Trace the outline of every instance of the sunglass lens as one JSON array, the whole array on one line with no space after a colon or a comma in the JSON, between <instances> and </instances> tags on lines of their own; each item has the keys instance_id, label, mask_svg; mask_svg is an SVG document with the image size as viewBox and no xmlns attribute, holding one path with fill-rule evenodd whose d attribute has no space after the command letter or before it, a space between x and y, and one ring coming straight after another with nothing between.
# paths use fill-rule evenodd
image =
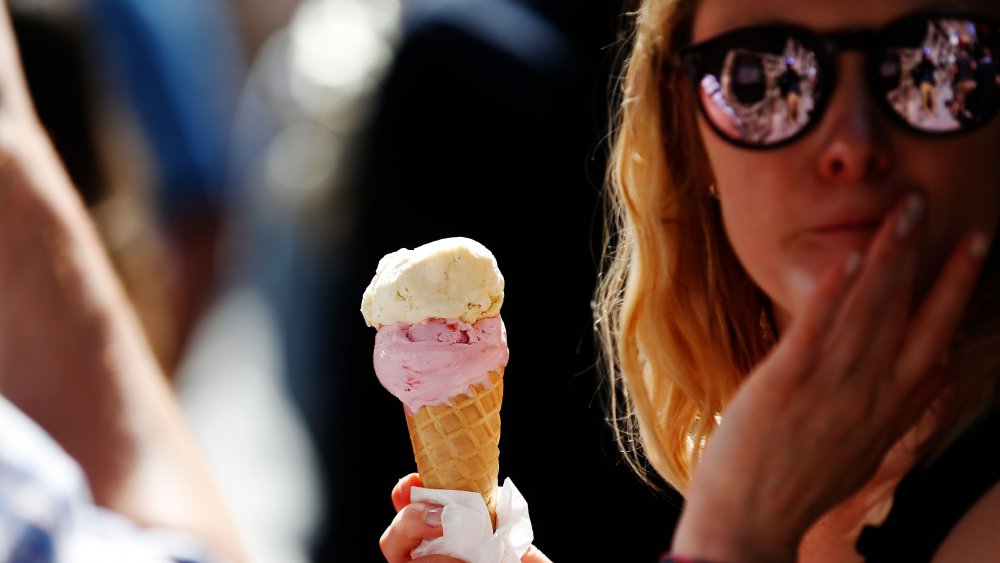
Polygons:
<instances>
[{"instance_id":1,"label":"sunglass lens","mask_svg":"<svg viewBox=\"0 0 1000 563\"><path fill-rule=\"evenodd\" d=\"M998 29L971 19L939 17L908 22L890 31L888 48L883 52L875 70L878 89L893 112L911 127L928 134L951 134L976 127L995 113L998 105L998 68L992 57Z\"/></svg>"},{"instance_id":2,"label":"sunglass lens","mask_svg":"<svg viewBox=\"0 0 1000 563\"><path fill-rule=\"evenodd\" d=\"M756 32L745 36L736 36L708 53L700 74L698 90L701 104L709 121L719 133L742 145L763 147L779 144L794 137L806 127L814 108L818 108L823 93L816 52L790 33Z\"/></svg>"}]
</instances>

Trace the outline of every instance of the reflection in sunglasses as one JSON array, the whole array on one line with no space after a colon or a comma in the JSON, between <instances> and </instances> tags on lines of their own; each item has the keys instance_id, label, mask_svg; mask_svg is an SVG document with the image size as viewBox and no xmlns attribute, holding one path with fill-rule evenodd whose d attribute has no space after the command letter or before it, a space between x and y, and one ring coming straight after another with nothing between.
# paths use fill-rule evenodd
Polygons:
<instances>
[{"instance_id":1,"label":"reflection in sunglasses","mask_svg":"<svg viewBox=\"0 0 1000 563\"><path fill-rule=\"evenodd\" d=\"M997 73L993 64L989 46L981 44L977 27L972 21L961 19L930 20L920 48L898 50L899 68L903 69L896 88L886 94L891 106L910 123L926 131L948 132L970 127L988 116L991 106L995 105ZM977 51L981 54L978 60L974 55Z\"/></svg>"},{"instance_id":2,"label":"reflection in sunglasses","mask_svg":"<svg viewBox=\"0 0 1000 563\"><path fill-rule=\"evenodd\" d=\"M721 81L725 98L731 104L735 120L745 125L739 138L755 144L771 144L790 138L804 128L815 105L817 85L816 56L794 39L789 38L783 53L770 53L731 48L726 54L721 72Z\"/></svg>"},{"instance_id":3,"label":"reflection in sunglasses","mask_svg":"<svg viewBox=\"0 0 1000 563\"><path fill-rule=\"evenodd\" d=\"M718 79L712 75L706 75L702 78L700 93L702 100L702 105L708 114L710 119L715 126L721 128L725 133L733 138L743 138L747 134L741 120L726 99Z\"/></svg>"},{"instance_id":4,"label":"reflection in sunglasses","mask_svg":"<svg viewBox=\"0 0 1000 563\"><path fill-rule=\"evenodd\" d=\"M981 18L926 16L907 17L880 31L856 31L819 35L804 29L787 26L766 26L742 29L684 49L684 61L698 76L701 106L714 128L725 138L746 146L765 147L780 144L796 137L820 118L836 78L836 53L845 49L861 49L867 53L868 82L873 95L892 117L906 127L925 134L948 134L973 129L997 110L1000 79L991 48L1000 33L997 23Z\"/></svg>"}]
</instances>

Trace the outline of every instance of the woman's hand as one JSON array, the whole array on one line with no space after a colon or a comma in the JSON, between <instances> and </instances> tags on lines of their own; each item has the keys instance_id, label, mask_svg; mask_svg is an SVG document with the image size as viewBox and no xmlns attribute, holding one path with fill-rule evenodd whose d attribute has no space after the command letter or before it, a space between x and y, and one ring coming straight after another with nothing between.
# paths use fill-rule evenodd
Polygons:
<instances>
[{"instance_id":1,"label":"woman's hand","mask_svg":"<svg viewBox=\"0 0 1000 563\"><path fill-rule=\"evenodd\" d=\"M908 431L948 381L938 362L946 352L978 276L989 241L980 233L963 238L922 302L912 307L918 258L925 229L925 201L909 197L887 218L871 245L862 265L858 255L845 256L824 275L801 316L793 320L775 350L757 367L727 407L694 475L674 541L674 551L681 555L719 561L793 561L803 534L821 515L864 485L875 473L886 452Z\"/></svg>"},{"instance_id":2,"label":"woman's hand","mask_svg":"<svg viewBox=\"0 0 1000 563\"><path fill-rule=\"evenodd\" d=\"M397 514L393 521L380 538L380 547L388 563L404 563L412 561L416 563L464 563L460 560L442 555L432 555L414 559L409 555L423 540L443 536L441 524L441 506L421 503L411 503L410 492L413 486L423 486L420 477L415 473L411 473L400 480L392 490L392 501ZM551 561L532 545L521 559L522 563L551 563Z\"/></svg>"},{"instance_id":3,"label":"woman's hand","mask_svg":"<svg viewBox=\"0 0 1000 563\"><path fill-rule=\"evenodd\" d=\"M393 489L391 496L393 505L397 512L396 516L380 538L380 547L388 563L403 563L413 561L424 563L462 563L460 560L445 556L435 555L412 560L410 554L423 540L443 536L441 524L441 506L419 503L410 503L410 491L413 486L423 486L420 477L415 473L411 473L399 481Z\"/></svg>"}]
</instances>

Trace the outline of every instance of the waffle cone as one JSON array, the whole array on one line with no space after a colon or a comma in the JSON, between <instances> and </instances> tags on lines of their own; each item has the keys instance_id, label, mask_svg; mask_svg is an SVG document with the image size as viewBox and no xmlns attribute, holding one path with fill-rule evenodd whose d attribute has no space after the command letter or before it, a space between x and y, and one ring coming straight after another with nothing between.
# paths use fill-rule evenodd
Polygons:
<instances>
[{"instance_id":1,"label":"waffle cone","mask_svg":"<svg viewBox=\"0 0 1000 563\"><path fill-rule=\"evenodd\" d=\"M422 407L414 414L404 409L419 474L426 488L460 490L480 493L487 504L495 530L499 463L500 411L503 392L503 377L504 367L489 373L491 386L474 385L470 387L472 395L456 395L443 404Z\"/></svg>"}]
</instances>

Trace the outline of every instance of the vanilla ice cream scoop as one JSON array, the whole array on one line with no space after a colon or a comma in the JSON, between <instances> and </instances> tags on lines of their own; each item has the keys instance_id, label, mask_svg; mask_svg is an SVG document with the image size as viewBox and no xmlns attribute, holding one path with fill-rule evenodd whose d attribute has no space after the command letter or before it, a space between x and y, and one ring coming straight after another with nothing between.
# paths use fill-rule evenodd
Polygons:
<instances>
[{"instance_id":1,"label":"vanilla ice cream scoop","mask_svg":"<svg viewBox=\"0 0 1000 563\"><path fill-rule=\"evenodd\" d=\"M470 324L498 314L503 302L504 292L504 281L493 255L485 246L469 238L453 237L438 240L413 249L404 249L385 255L378 264L375 275L363 295L361 310L367 324L376 328L401 323L414 324L433 318L460 320Z\"/></svg>"}]
</instances>

